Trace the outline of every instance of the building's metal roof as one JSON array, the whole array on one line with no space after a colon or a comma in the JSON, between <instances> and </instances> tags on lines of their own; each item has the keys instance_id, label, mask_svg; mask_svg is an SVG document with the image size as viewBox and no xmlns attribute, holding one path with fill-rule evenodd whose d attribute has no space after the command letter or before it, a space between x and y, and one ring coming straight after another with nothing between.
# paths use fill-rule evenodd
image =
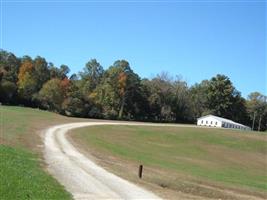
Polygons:
<instances>
[{"instance_id":1,"label":"building's metal roof","mask_svg":"<svg viewBox=\"0 0 267 200\"><path fill-rule=\"evenodd\" d=\"M229 119L224 118L213 115L205 115L207 116L203 116L199 118L198 119L198 120L203 119L209 117L211 117L219 121L229 123L236 125L245 127L250 128L250 127L244 125L233 121Z\"/></svg>"}]
</instances>

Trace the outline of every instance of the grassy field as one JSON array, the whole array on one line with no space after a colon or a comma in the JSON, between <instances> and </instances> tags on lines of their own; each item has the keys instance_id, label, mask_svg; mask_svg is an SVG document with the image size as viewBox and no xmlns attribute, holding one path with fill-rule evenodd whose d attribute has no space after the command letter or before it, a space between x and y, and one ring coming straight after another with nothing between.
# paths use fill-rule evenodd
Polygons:
<instances>
[{"instance_id":1,"label":"grassy field","mask_svg":"<svg viewBox=\"0 0 267 200\"><path fill-rule=\"evenodd\" d=\"M54 124L75 121L74 119L60 116L56 114L35 109L19 107L4 106L0 106L0 199L12 200L15 199L71 199L71 195L67 192L64 189L61 185L44 170L44 165L42 157L42 149L41 130Z\"/></svg>"},{"instance_id":2,"label":"grassy field","mask_svg":"<svg viewBox=\"0 0 267 200\"><path fill-rule=\"evenodd\" d=\"M71 122L77 120L72 118L68 118L57 114L37 109L28 108L24 107L10 106L0 106L0 132L1 130L0 139L0 143L5 144L11 146L22 147L36 150L36 144L42 144L40 135L40 131L50 126L61 123Z\"/></svg>"},{"instance_id":3,"label":"grassy field","mask_svg":"<svg viewBox=\"0 0 267 200\"><path fill-rule=\"evenodd\" d=\"M176 199L177 194L190 194L194 197L230 199L245 199L243 195L251 195L251 197L266 197L267 192L267 137L266 133L260 135L255 133L227 130L211 129L152 127L120 126L100 126L74 130L70 138L85 153L90 152L99 164L113 172L134 182L142 185L167 198ZM71 195L53 178L46 172L42 156L42 130L56 124L80 121L84 121L84 119L67 118L56 114L36 109L6 106L0 106L0 199L72 199ZM144 164L144 175L142 180L138 179L137 172L139 164ZM240 196L232 195L236 191Z\"/></svg>"},{"instance_id":4,"label":"grassy field","mask_svg":"<svg viewBox=\"0 0 267 200\"><path fill-rule=\"evenodd\" d=\"M1 180L0 195L1 199L19 199L17 200L26 199L71 199L71 195L65 191L63 187L56 182L55 180L40 168L39 161L37 156L23 149L17 148L12 148L4 145L0 145L0 172Z\"/></svg>"},{"instance_id":5,"label":"grassy field","mask_svg":"<svg viewBox=\"0 0 267 200\"><path fill-rule=\"evenodd\" d=\"M100 164L116 173L138 183L137 170L139 164L144 164L144 178L142 181L148 184L156 185L176 192L183 192L208 198L237 199L237 197L225 192L226 189L241 194L246 194L262 198L267 197L267 135L249 132L242 132L233 130L217 129L195 128L124 126L98 126L78 129L71 134L71 138L75 144L85 151L88 151L95 156Z\"/></svg>"}]
</instances>

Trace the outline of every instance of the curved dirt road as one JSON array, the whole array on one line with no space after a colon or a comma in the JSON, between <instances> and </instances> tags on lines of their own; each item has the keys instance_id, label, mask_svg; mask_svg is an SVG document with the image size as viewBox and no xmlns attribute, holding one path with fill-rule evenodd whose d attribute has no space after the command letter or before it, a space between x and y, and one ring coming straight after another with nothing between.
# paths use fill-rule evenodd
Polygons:
<instances>
[{"instance_id":1,"label":"curved dirt road","mask_svg":"<svg viewBox=\"0 0 267 200\"><path fill-rule=\"evenodd\" d=\"M45 135L45 159L48 165L48 170L60 183L64 185L69 192L73 195L74 199L154 199L161 199L154 194L131 183L107 171L99 166L82 154L66 139L65 135L69 130L86 126L105 125L139 125L137 124L102 122L82 122L80 123L73 123L60 125L52 127L46 130Z\"/></svg>"}]
</instances>

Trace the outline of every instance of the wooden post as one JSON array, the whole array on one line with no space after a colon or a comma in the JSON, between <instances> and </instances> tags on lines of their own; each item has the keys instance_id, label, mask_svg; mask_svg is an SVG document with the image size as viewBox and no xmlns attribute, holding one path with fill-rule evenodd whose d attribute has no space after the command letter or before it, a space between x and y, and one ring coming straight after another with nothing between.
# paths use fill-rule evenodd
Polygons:
<instances>
[{"instance_id":1,"label":"wooden post","mask_svg":"<svg viewBox=\"0 0 267 200\"><path fill-rule=\"evenodd\" d=\"M138 173L140 180L142 177L143 165L139 165L139 173Z\"/></svg>"}]
</instances>

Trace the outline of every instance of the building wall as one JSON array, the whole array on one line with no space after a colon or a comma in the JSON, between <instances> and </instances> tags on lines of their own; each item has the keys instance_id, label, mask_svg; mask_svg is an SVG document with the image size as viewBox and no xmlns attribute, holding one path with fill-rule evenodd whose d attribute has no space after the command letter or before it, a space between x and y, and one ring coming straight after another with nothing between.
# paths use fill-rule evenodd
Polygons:
<instances>
[{"instance_id":1,"label":"building wall","mask_svg":"<svg viewBox=\"0 0 267 200\"><path fill-rule=\"evenodd\" d=\"M238 124L229 122L230 121L220 121L215 118L212 116L208 116L197 120L197 125L199 126L216 127L228 128L232 129L247 130L251 130L250 128L243 125Z\"/></svg>"},{"instance_id":2,"label":"building wall","mask_svg":"<svg viewBox=\"0 0 267 200\"><path fill-rule=\"evenodd\" d=\"M223 122L222 125L222 127L227 128L235 129L246 130L250 130L248 128L242 125L236 124L235 123Z\"/></svg>"},{"instance_id":3,"label":"building wall","mask_svg":"<svg viewBox=\"0 0 267 200\"><path fill-rule=\"evenodd\" d=\"M197 124L197 125L201 126L216 127L221 127L222 125L221 121L220 121L216 119L211 116L209 116L204 118L198 119Z\"/></svg>"}]
</instances>

